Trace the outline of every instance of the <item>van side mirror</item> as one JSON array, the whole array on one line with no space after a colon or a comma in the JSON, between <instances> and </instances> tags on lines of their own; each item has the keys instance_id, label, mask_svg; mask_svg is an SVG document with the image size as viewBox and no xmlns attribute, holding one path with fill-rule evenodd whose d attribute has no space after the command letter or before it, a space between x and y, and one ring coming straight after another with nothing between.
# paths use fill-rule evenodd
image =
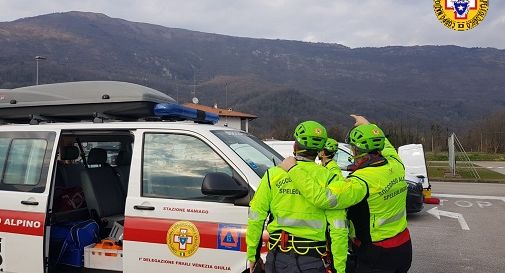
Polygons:
<instances>
[{"instance_id":1,"label":"van side mirror","mask_svg":"<svg viewBox=\"0 0 505 273\"><path fill-rule=\"evenodd\" d=\"M218 172L208 173L204 178L202 184L201 190L203 195L209 195L238 198L246 196L250 192L247 188L241 185L233 178L229 175L224 173Z\"/></svg>"}]
</instances>

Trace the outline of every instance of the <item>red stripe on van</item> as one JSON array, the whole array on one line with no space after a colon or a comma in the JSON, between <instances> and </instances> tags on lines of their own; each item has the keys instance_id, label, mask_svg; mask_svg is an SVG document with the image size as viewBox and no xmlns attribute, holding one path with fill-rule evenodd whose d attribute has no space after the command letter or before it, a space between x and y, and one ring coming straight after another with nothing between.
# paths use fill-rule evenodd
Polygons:
<instances>
[{"instance_id":1,"label":"red stripe on van","mask_svg":"<svg viewBox=\"0 0 505 273\"><path fill-rule=\"evenodd\" d=\"M45 213L40 213L28 212L5 210L0 210L0 232L12 233L29 235L42 236L44 235Z\"/></svg>"},{"instance_id":2,"label":"red stripe on van","mask_svg":"<svg viewBox=\"0 0 505 273\"><path fill-rule=\"evenodd\" d=\"M154 243L163 244L167 244L167 235L168 231L173 224L182 220L148 218L136 217L125 217L124 240L131 241ZM228 245L218 242L218 233L220 232L219 223L208 222L188 221L196 226L200 235L200 247L214 249L233 249L233 246ZM240 242L239 251L246 252L245 233L245 225L238 233L238 235ZM224 226L228 224L220 224Z\"/></svg>"}]
</instances>

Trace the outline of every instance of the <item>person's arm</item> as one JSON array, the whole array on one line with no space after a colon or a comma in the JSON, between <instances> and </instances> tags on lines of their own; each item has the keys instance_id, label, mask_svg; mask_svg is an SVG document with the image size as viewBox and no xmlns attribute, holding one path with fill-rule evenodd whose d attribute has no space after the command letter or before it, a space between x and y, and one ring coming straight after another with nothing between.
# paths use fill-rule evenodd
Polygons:
<instances>
[{"instance_id":1,"label":"person's arm","mask_svg":"<svg viewBox=\"0 0 505 273\"><path fill-rule=\"evenodd\" d=\"M326 164L325 167L326 168L333 174L337 175L338 176L333 179L337 180L343 180L345 179L339 166L334 160L332 160Z\"/></svg>"},{"instance_id":2,"label":"person's arm","mask_svg":"<svg viewBox=\"0 0 505 273\"><path fill-rule=\"evenodd\" d=\"M260 247L265 221L268 216L270 210L271 192L269 181L269 169L265 174L261 180L258 188L253 198L250 203L247 232L246 233L247 257L250 263L256 262L258 248Z\"/></svg>"},{"instance_id":3,"label":"person's arm","mask_svg":"<svg viewBox=\"0 0 505 273\"><path fill-rule=\"evenodd\" d=\"M346 272L346 266L348 251L348 226L346 218L346 214L345 210L327 210L326 213L329 228L329 232L331 240L331 244L330 248L333 261L333 266L336 272Z\"/></svg>"},{"instance_id":4,"label":"person's arm","mask_svg":"<svg viewBox=\"0 0 505 273\"><path fill-rule=\"evenodd\" d=\"M395 148L387 138L385 140L385 144L383 150L381 151L381 155L386 158L389 157L393 157L401 162L401 160Z\"/></svg>"},{"instance_id":5,"label":"person's arm","mask_svg":"<svg viewBox=\"0 0 505 273\"><path fill-rule=\"evenodd\" d=\"M322 209L342 209L347 208L360 202L366 196L367 190L367 185L361 180L353 177L342 180L336 180L336 175L324 183L319 183L319 181L301 168L295 165L296 166L291 167L288 173L291 178L294 185L300 192L303 197L313 205ZM326 187L321 185L327 185Z\"/></svg>"}]
</instances>

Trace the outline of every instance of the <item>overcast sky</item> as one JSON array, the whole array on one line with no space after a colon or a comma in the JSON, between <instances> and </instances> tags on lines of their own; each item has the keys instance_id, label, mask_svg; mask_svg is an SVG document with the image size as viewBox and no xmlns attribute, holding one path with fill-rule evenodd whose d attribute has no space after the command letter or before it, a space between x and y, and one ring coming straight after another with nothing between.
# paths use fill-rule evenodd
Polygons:
<instances>
[{"instance_id":1,"label":"overcast sky","mask_svg":"<svg viewBox=\"0 0 505 273\"><path fill-rule=\"evenodd\" d=\"M432 0L253 0L68 0L0 0L0 21L10 21L20 18L50 13L77 10L103 13L109 16L133 21L144 22L199 31L245 37L283 39L337 43L352 47L400 45L442 45L451 44L469 47L493 47L505 49L505 0L491 0L489 11L484 21L474 29L463 32L458 32L448 29L439 22L434 14Z\"/></svg>"}]
</instances>

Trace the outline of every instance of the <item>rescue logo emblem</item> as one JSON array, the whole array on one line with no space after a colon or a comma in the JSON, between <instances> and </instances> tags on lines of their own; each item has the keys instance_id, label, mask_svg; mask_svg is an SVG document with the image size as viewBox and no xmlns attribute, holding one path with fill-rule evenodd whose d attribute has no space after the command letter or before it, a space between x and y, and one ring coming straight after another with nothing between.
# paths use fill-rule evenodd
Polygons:
<instances>
[{"instance_id":1,"label":"rescue logo emblem","mask_svg":"<svg viewBox=\"0 0 505 273\"><path fill-rule=\"evenodd\" d=\"M200 243L200 236L199 232L197 228L193 223L186 221L178 221L171 226L167 233L167 244L172 253L176 256L186 258L192 256L198 250Z\"/></svg>"},{"instance_id":2,"label":"rescue logo emblem","mask_svg":"<svg viewBox=\"0 0 505 273\"><path fill-rule=\"evenodd\" d=\"M243 233L244 227L240 225L228 224L222 224L220 223L218 227L218 249L223 249L227 250L240 251L241 245L241 240Z\"/></svg>"},{"instance_id":3,"label":"rescue logo emblem","mask_svg":"<svg viewBox=\"0 0 505 273\"><path fill-rule=\"evenodd\" d=\"M321 128L315 128L314 133L315 131L315 134L319 136L319 134L320 136L322 132Z\"/></svg>"},{"instance_id":4,"label":"rescue logo emblem","mask_svg":"<svg viewBox=\"0 0 505 273\"><path fill-rule=\"evenodd\" d=\"M476 27L479 23L483 21L487 13L489 6L489 0L434 0L434 8L435 14L440 22L448 28L459 31L464 31Z\"/></svg>"}]
</instances>

